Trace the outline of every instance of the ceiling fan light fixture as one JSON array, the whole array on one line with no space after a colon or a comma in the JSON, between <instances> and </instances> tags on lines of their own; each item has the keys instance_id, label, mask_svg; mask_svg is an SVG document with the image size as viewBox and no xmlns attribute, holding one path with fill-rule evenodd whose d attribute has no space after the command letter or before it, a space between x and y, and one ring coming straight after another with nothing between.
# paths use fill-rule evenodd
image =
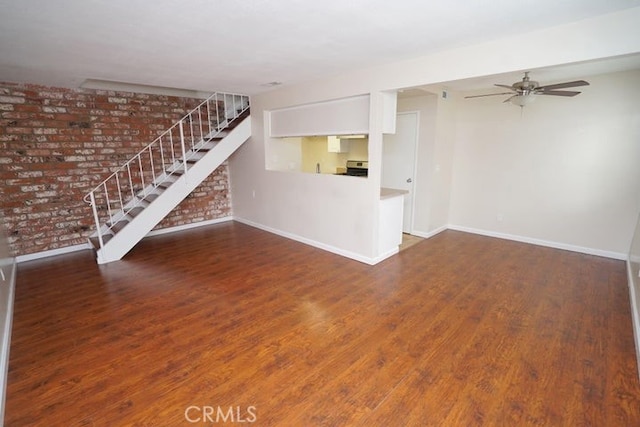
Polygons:
<instances>
[{"instance_id":1,"label":"ceiling fan light fixture","mask_svg":"<svg viewBox=\"0 0 640 427\"><path fill-rule=\"evenodd\" d=\"M536 97L535 95L531 94L519 94L511 97L509 100L512 104L520 107L524 107L530 104L535 101Z\"/></svg>"}]
</instances>

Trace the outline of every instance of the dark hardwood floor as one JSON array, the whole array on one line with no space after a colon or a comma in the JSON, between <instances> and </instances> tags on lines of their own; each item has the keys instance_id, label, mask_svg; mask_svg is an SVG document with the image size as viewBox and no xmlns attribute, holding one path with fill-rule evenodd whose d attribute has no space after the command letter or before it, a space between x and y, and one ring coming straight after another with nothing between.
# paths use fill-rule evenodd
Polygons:
<instances>
[{"instance_id":1,"label":"dark hardwood floor","mask_svg":"<svg viewBox=\"0 0 640 427\"><path fill-rule=\"evenodd\" d=\"M640 426L640 389L634 349L624 262L451 231L430 238L373 267L233 222L145 239L122 261L98 267L89 251L22 263L18 270L5 423L9 426L160 426L238 424L293 426L587 426Z\"/></svg>"}]
</instances>

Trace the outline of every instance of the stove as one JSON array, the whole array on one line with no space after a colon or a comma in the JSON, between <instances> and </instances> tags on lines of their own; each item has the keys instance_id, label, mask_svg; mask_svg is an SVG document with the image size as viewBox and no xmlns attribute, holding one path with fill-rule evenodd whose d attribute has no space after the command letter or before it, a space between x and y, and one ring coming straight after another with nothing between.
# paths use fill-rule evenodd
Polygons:
<instances>
[{"instance_id":1,"label":"stove","mask_svg":"<svg viewBox=\"0 0 640 427\"><path fill-rule=\"evenodd\" d=\"M352 160L348 160L346 163L346 171L345 175L355 176L368 177L368 161Z\"/></svg>"}]
</instances>

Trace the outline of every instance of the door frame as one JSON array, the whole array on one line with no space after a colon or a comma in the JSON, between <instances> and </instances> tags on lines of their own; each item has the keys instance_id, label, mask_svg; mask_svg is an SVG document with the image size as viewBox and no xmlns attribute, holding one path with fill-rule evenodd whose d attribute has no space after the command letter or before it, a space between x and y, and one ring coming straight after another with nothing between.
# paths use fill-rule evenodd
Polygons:
<instances>
[{"instance_id":1,"label":"door frame","mask_svg":"<svg viewBox=\"0 0 640 427\"><path fill-rule=\"evenodd\" d=\"M406 115L414 115L416 118L415 141L414 149L412 155L414 159L408 159L413 161L413 174L412 181L410 184L410 189L411 199L409 207L410 211L410 222L407 227L407 233L413 235L415 218L416 192L416 187L418 171L418 155L420 136L420 110L408 110L406 111L397 111L395 116ZM398 122L396 119L396 125Z\"/></svg>"}]
</instances>

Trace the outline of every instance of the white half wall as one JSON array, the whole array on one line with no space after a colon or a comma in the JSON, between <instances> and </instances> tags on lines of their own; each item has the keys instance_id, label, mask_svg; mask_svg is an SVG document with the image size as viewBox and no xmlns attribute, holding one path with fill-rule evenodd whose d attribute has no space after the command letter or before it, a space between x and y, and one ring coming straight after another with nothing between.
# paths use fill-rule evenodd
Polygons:
<instances>
[{"instance_id":1,"label":"white half wall","mask_svg":"<svg viewBox=\"0 0 640 427\"><path fill-rule=\"evenodd\" d=\"M502 101L503 96L458 100L450 223L456 227L519 237L620 254L627 254L640 206L640 106L637 101L640 96L640 70L588 77L591 85L581 89L583 93L573 98L538 96L536 101L523 109Z\"/></svg>"},{"instance_id":2,"label":"white half wall","mask_svg":"<svg viewBox=\"0 0 640 427\"><path fill-rule=\"evenodd\" d=\"M230 162L233 216L238 220L286 236L295 236L299 240L324 248L335 248L334 252L353 255L354 259L376 259L378 247L374 247L377 218L374 214L378 210L379 187L373 177L365 178L324 174L311 174L293 170L269 170L265 169L266 144L269 140L265 130L266 120L252 120L252 137L231 157ZM268 99L257 97L252 100L252 116L263 117L263 112L284 107L275 94Z\"/></svg>"}]
</instances>

